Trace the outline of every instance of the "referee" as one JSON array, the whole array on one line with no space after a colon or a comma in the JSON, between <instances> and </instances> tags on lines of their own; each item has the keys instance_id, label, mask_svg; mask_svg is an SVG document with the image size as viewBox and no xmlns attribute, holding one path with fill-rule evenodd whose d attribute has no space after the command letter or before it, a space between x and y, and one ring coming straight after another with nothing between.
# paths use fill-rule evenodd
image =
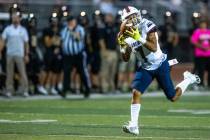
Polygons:
<instances>
[{"instance_id":1,"label":"referee","mask_svg":"<svg viewBox=\"0 0 210 140\"><path fill-rule=\"evenodd\" d=\"M71 16L69 16L67 20L67 26L62 30L61 35L63 46L62 44L63 54L63 61L64 67L63 65L64 71L64 79L63 83L64 89L62 93L61 92L61 96L65 98L66 97L66 93L70 88L69 89L70 83L70 74L72 70L73 67L75 66L77 70L81 76L81 80L85 87L84 97L89 97L90 88L91 86L90 79L87 67L87 56L85 50L85 41L84 43L85 38L85 34L84 29L82 26L78 25L75 17Z\"/></svg>"}]
</instances>

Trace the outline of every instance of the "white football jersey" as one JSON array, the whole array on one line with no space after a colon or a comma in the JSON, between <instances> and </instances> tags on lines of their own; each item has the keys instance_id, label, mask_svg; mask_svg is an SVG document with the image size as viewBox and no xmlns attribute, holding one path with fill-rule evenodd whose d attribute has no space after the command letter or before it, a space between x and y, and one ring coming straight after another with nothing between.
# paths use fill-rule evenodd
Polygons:
<instances>
[{"instance_id":1,"label":"white football jersey","mask_svg":"<svg viewBox=\"0 0 210 140\"><path fill-rule=\"evenodd\" d=\"M158 40L158 35L156 31L157 46L157 50L156 52L152 52L145 47L140 44L140 43L129 41L127 42L132 42L131 44L129 43L128 44L132 46L132 51L136 56L138 60L140 66L145 69L148 70L154 70L158 68L162 63L163 62L166 60L167 56L167 55L162 52L159 45ZM146 40L147 36L148 33L154 31L156 29L156 25L151 21L144 18L143 18L141 22L138 26L139 31L142 37L142 38ZM135 45L131 45L132 43Z\"/></svg>"}]
</instances>

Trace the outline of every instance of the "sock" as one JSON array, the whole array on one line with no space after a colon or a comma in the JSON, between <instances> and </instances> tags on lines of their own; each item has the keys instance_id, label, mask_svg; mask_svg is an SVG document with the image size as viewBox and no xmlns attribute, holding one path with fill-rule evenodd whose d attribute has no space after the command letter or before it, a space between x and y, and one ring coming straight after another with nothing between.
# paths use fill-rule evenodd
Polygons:
<instances>
[{"instance_id":1,"label":"sock","mask_svg":"<svg viewBox=\"0 0 210 140\"><path fill-rule=\"evenodd\" d=\"M177 85L176 88L178 87L181 88L183 94L186 90L187 88L191 83L191 80L189 79L185 79Z\"/></svg>"},{"instance_id":2,"label":"sock","mask_svg":"<svg viewBox=\"0 0 210 140\"><path fill-rule=\"evenodd\" d=\"M138 119L140 110L141 104L131 104L131 121L132 125L137 126L138 126Z\"/></svg>"}]
</instances>

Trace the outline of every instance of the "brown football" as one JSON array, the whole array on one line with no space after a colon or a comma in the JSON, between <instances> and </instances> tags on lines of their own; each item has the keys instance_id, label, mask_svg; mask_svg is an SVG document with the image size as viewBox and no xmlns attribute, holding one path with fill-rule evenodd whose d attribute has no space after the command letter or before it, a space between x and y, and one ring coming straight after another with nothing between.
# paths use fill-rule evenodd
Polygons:
<instances>
[{"instance_id":1,"label":"brown football","mask_svg":"<svg viewBox=\"0 0 210 140\"><path fill-rule=\"evenodd\" d=\"M127 28L126 23L127 25L127 21L123 21L120 26L120 33L124 33L124 32Z\"/></svg>"},{"instance_id":2,"label":"brown football","mask_svg":"<svg viewBox=\"0 0 210 140\"><path fill-rule=\"evenodd\" d=\"M120 26L120 34L122 34L126 31L124 30L130 30L132 28L132 24L127 22L127 20L126 20L122 22Z\"/></svg>"}]
</instances>

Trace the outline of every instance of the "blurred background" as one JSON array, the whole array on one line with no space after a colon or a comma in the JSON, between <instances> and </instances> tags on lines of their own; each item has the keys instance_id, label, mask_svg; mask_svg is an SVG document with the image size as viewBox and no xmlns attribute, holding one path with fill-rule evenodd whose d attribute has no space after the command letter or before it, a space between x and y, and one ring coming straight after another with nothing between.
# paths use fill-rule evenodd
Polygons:
<instances>
[{"instance_id":1,"label":"blurred background","mask_svg":"<svg viewBox=\"0 0 210 140\"><path fill-rule=\"evenodd\" d=\"M210 84L209 72L210 70L210 44L209 46L210 36L208 27L209 21L209 12L210 2L207 0L0 0L0 33L2 34L7 26L14 23L14 19L13 14L19 16L21 24L27 31L29 48L28 59L24 61L26 68L25 74L27 77L27 81L25 85L25 91L29 96L41 94L46 95L56 95L63 92L63 65L68 65L68 62L63 62L62 45L62 39L61 32L68 24L67 20L70 16L74 16L78 20L76 24L82 26L85 32L84 42L85 50L87 54L87 63L88 71L91 82L90 93L126 93L130 91L130 84L137 65L135 57L131 57L129 63L122 62L119 52L119 48L116 42L116 37L119 30L120 22L120 14L122 9L129 5L139 8L143 17L151 20L157 25L161 47L168 55L168 59L178 58L179 64L172 68L172 76L175 83L182 79L182 74L185 70L189 70L200 75L202 82L199 86L194 86L192 90L209 90ZM11 91L8 90L8 67L7 59L8 53L6 50L8 44L4 43L5 37L2 35L0 53L0 86L1 94L10 97L11 94L14 95L20 91L21 75L18 68L14 68L14 74ZM84 92L81 77L81 71L73 67L69 79L71 79L69 93L79 94ZM197 40L203 41L207 41L207 49L203 50L203 55L197 55L195 48L195 42L193 39L195 35L195 31L201 28L207 30L207 32L204 40L201 38ZM155 80L149 90L155 91L160 89Z\"/></svg>"}]
</instances>

